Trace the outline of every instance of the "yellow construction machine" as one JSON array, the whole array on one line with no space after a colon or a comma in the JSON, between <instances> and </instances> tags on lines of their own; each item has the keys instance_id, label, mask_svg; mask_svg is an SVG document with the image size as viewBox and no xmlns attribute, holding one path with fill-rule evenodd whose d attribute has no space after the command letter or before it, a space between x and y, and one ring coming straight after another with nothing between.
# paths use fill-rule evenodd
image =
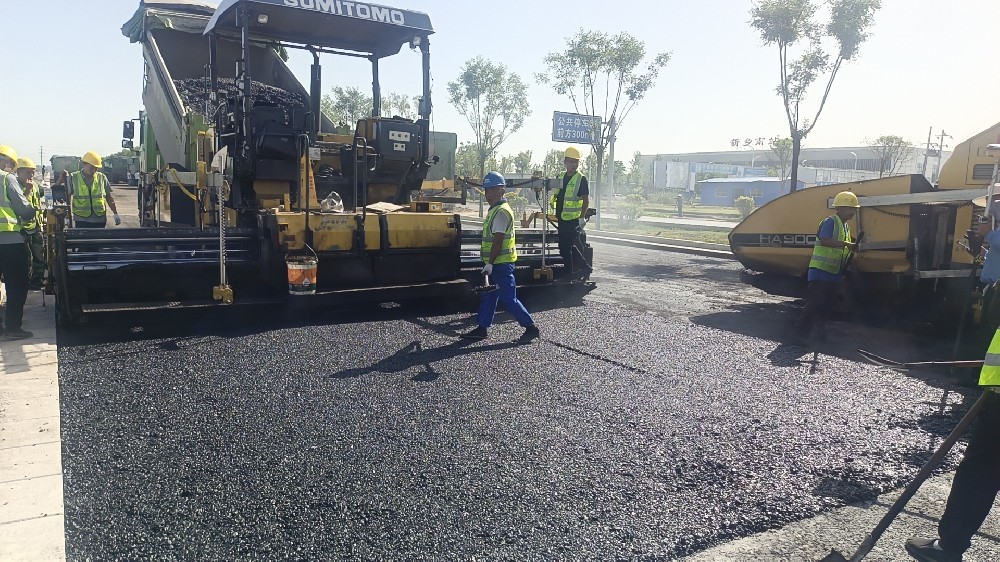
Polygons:
<instances>
[{"instance_id":1,"label":"yellow construction machine","mask_svg":"<svg viewBox=\"0 0 1000 562\"><path fill-rule=\"evenodd\" d=\"M365 3L282 0L225 0L217 7L195 1L143 0L134 16L121 28L125 35L142 46L145 65L143 94L144 110L139 119L140 184L139 211L141 228L75 229L67 206L56 207L48 218L49 247L53 249L48 284L62 322L76 322L89 312L203 306L214 303L307 302L416 299L467 291L477 264L480 231L463 232L460 215L444 212L440 202L418 195L434 159L430 151L431 83L429 37L434 32L427 14ZM373 88L371 117L361 119L347 135L320 111L322 92L320 58L330 56L359 58L370 63ZM417 119L381 115L379 62L400 52L405 45L418 53L422 86ZM293 49L309 53L313 60L308 91L286 67L284 53ZM519 234L525 266L553 250ZM125 124L123 146L134 146L131 120Z\"/></svg>"},{"instance_id":2,"label":"yellow construction machine","mask_svg":"<svg viewBox=\"0 0 1000 562\"><path fill-rule=\"evenodd\" d=\"M856 238L860 235L860 251L853 256L845 292L846 302L860 301L877 306L897 305L922 308L937 318L960 318L955 312L977 307L979 293L976 286L978 268L976 262L982 238L976 229L986 209L974 204L992 192L997 181L997 165L1000 152L1000 123L959 144L943 167L936 186L917 174L801 189L770 202L755 210L729 234L731 251L746 268L744 280L770 293L788 296L804 296L805 277L820 220L833 213L832 200L839 191L851 191L858 195L861 207L850 227Z\"/></svg>"}]
</instances>

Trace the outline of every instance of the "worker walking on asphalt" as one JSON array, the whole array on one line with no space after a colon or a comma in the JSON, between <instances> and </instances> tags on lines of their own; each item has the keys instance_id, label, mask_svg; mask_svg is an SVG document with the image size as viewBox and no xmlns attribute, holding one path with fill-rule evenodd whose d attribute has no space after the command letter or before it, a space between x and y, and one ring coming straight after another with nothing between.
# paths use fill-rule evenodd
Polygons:
<instances>
[{"instance_id":1,"label":"worker walking on asphalt","mask_svg":"<svg viewBox=\"0 0 1000 562\"><path fill-rule=\"evenodd\" d=\"M807 339L815 328L818 341L824 341L829 316L835 303L836 296L844 277L845 270L852 252L857 250L858 246L852 239L849 226L847 222L855 216L856 209L860 207L857 196L848 190L836 195L834 199L835 214L824 219L820 224L807 274L808 288L805 306L791 336L797 340Z\"/></svg>"},{"instance_id":2,"label":"worker walking on asphalt","mask_svg":"<svg viewBox=\"0 0 1000 562\"><path fill-rule=\"evenodd\" d=\"M517 259L514 220L514 213L504 196L505 179L499 172L491 171L484 177L482 186L490 207L482 229L481 258L485 263L482 272L488 284L492 280L497 289L482 293L476 328L462 335L462 338L480 340L488 337L488 329L492 326L498 302L502 302L505 308L525 330L519 340L523 343L527 343L539 337L540 333L531 316L516 295L516 284L514 274L514 265Z\"/></svg>"},{"instance_id":3,"label":"worker walking on asphalt","mask_svg":"<svg viewBox=\"0 0 1000 562\"><path fill-rule=\"evenodd\" d=\"M75 228L105 228L107 221L106 215L108 207L112 210L115 225L121 225L121 219L117 212L115 202L112 196L110 183L105 175L97 170L102 167L102 159L95 151L88 151L81 159L81 170L70 174L68 180L68 189Z\"/></svg>"},{"instance_id":4,"label":"worker walking on asphalt","mask_svg":"<svg viewBox=\"0 0 1000 562\"><path fill-rule=\"evenodd\" d=\"M558 220L557 224L560 254L571 279L576 279L579 274L585 279L589 278L592 268L586 261L583 251L586 239L585 228L587 211L589 207L589 185L586 177L578 171L581 152L573 146L567 148L564 154L565 171L556 176L562 182L550 199L550 204Z\"/></svg>"},{"instance_id":5,"label":"worker walking on asphalt","mask_svg":"<svg viewBox=\"0 0 1000 562\"><path fill-rule=\"evenodd\" d=\"M23 308L27 298L29 271L29 258L27 248L21 235L22 221L29 220L35 217L36 209L30 206L23 193L14 173L18 160L16 150L3 144L0 148L0 272L6 288L7 299L4 323L3 338L7 340L16 340L32 337L32 333L22 329Z\"/></svg>"},{"instance_id":6,"label":"worker walking on asphalt","mask_svg":"<svg viewBox=\"0 0 1000 562\"><path fill-rule=\"evenodd\" d=\"M36 169L36 165L30 158L22 157L17 160L16 175L19 183L30 206L38 211L32 219L22 221L21 232L29 253L30 268L28 289L41 289L46 265L43 247L43 238L41 229L44 219L41 202L41 185L34 182L34 176Z\"/></svg>"},{"instance_id":7,"label":"worker walking on asphalt","mask_svg":"<svg viewBox=\"0 0 1000 562\"><path fill-rule=\"evenodd\" d=\"M923 562L961 562L965 551L970 548L972 538L988 516L1000 490L1000 393L1000 334L997 330L988 349L978 384L992 392L977 420L963 458L956 471L945 510L938 524L939 539L911 538L905 545L906 551L914 558Z\"/></svg>"}]
</instances>

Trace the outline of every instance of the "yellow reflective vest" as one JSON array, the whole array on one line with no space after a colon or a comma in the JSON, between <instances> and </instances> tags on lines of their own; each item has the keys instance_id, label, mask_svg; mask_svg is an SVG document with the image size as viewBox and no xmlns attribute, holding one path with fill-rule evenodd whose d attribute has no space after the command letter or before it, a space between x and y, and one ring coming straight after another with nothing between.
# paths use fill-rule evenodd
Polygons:
<instances>
[{"instance_id":1,"label":"yellow reflective vest","mask_svg":"<svg viewBox=\"0 0 1000 562\"><path fill-rule=\"evenodd\" d=\"M583 207L583 197L578 195L578 189L584 176L578 170L572 176L565 188L565 192L562 211L559 217L562 220L572 220L581 218ZM553 212L556 211L558 190L550 196L550 204ZM566 171L560 172L557 177L561 186L566 174Z\"/></svg>"},{"instance_id":2,"label":"yellow reflective vest","mask_svg":"<svg viewBox=\"0 0 1000 562\"><path fill-rule=\"evenodd\" d=\"M12 174L5 171L0 170L0 232L16 232L22 229L21 222L16 213L10 200L8 193L12 181L16 181L16 177Z\"/></svg>"},{"instance_id":3,"label":"yellow reflective vest","mask_svg":"<svg viewBox=\"0 0 1000 562\"><path fill-rule=\"evenodd\" d=\"M70 185L72 189L72 211L74 215L83 219L88 219L95 216L100 217L106 216L107 206L105 195L105 187L108 181L102 172L96 172L89 186L84 179L82 172L78 171L70 174Z\"/></svg>"},{"instance_id":4,"label":"yellow reflective vest","mask_svg":"<svg viewBox=\"0 0 1000 562\"><path fill-rule=\"evenodd\" d=\"M822 245L821 241L817 235L812 256L808 267L818 269L836 275L841 274L850 254L850 249L846 246L842 248L833 248ZM852 242L849 225L845 223L837 214L832 215L835 222L835 240L848 243Z\"/></svg>"},{"instance_id":5,"label":"yellow reflective vest","mask_svg":"<svg viewBox=\"0 0 1000 562\"><path fill-rule=\"evenodd\" d=\"M22 229L26 232L35 232L42 217L41 204L39 193L41 186L39 185L34 187L30 192L26 192L26 198L30 206L38 210L38 211L32 219L27 221L22 221Z\"/></svg>"},{"instance_id":6,"label":"yellow reflective vest","mask_svg":"<svg viewBox=\"0 0 1000 562\"><path fill-rule=\"evenodd\" d=\"M986 386L995 387L1000 386L1000 328L995 333L984 359L984 364L981 370L979 382L979 386Z\"/></svg>"},{"instance_id":7,"label":"yellow reflective vest","mask_svg":"<svg viewBox=\"0 0 1000 562\"><path fill-rule=\"evenodd\" d=\"M491 207L483 226L481 248L481 259L488 264L493 248L493 241L492 224L495 216L500 212L505 212L510 219L502 243L501 249L494 263L499 264L516 262L517 254L515 245L514 220L514 212L505 199L502 202Z\"/></svg>"}]
</instances>

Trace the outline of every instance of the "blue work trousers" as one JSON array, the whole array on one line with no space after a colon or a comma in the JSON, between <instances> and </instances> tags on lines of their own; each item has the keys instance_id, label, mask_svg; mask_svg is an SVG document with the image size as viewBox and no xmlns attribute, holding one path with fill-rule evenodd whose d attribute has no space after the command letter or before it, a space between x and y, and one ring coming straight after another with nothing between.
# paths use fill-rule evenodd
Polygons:
<instances>
[{"instance_id":1,"label":"blue work trousers","mask_svg":"<svg viewBox=\"0 0 1000 562\"><path fill-rule=\"evenodd\" d=\"M502 302L506 310L511 313L519 324L525 328L534 324L533 319L516 295L516 285L514 275L514 264L510 263L494 264L490 278L492 283L498 286L498 290L486 292L481 295L481 301L477 319L479 327L488 328L493 324L494 316L496 312L498 301Z\"/></svg>"}]
</instances>

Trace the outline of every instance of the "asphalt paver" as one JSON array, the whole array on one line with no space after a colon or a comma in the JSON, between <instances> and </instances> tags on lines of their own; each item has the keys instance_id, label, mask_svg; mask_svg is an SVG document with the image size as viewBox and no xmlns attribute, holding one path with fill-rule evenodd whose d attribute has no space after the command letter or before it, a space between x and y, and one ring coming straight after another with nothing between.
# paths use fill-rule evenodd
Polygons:
<instances>
[{"instance_id":1,"label":"asphalt paver","mask_svg":"<svg viewBox=\"0 0 1000 562\"><path fill-rule=\"evenodd\" d=\"M795 310L793 304L739 284L739 266L730 261L603 246L595 278L599 287L580 301L535 290L524 295L543 333L538 344L517 345L521 329L504 313L486 341L469 343L454 337L473 325L470 313L407 305L335 311L295 323L158 317L139 324L112 324L59 335L67 558L73 560L583 559L668 560L876 496L901 485L914 475L974 399L975 393L944 374L897 372L855 361L846 350L859 340L911 354L935 349L870 327L839 344L809 349L781 344L771 337ZM953 467L963 449L959 445L943 468Z\"/></svg>"}]
</instances>

